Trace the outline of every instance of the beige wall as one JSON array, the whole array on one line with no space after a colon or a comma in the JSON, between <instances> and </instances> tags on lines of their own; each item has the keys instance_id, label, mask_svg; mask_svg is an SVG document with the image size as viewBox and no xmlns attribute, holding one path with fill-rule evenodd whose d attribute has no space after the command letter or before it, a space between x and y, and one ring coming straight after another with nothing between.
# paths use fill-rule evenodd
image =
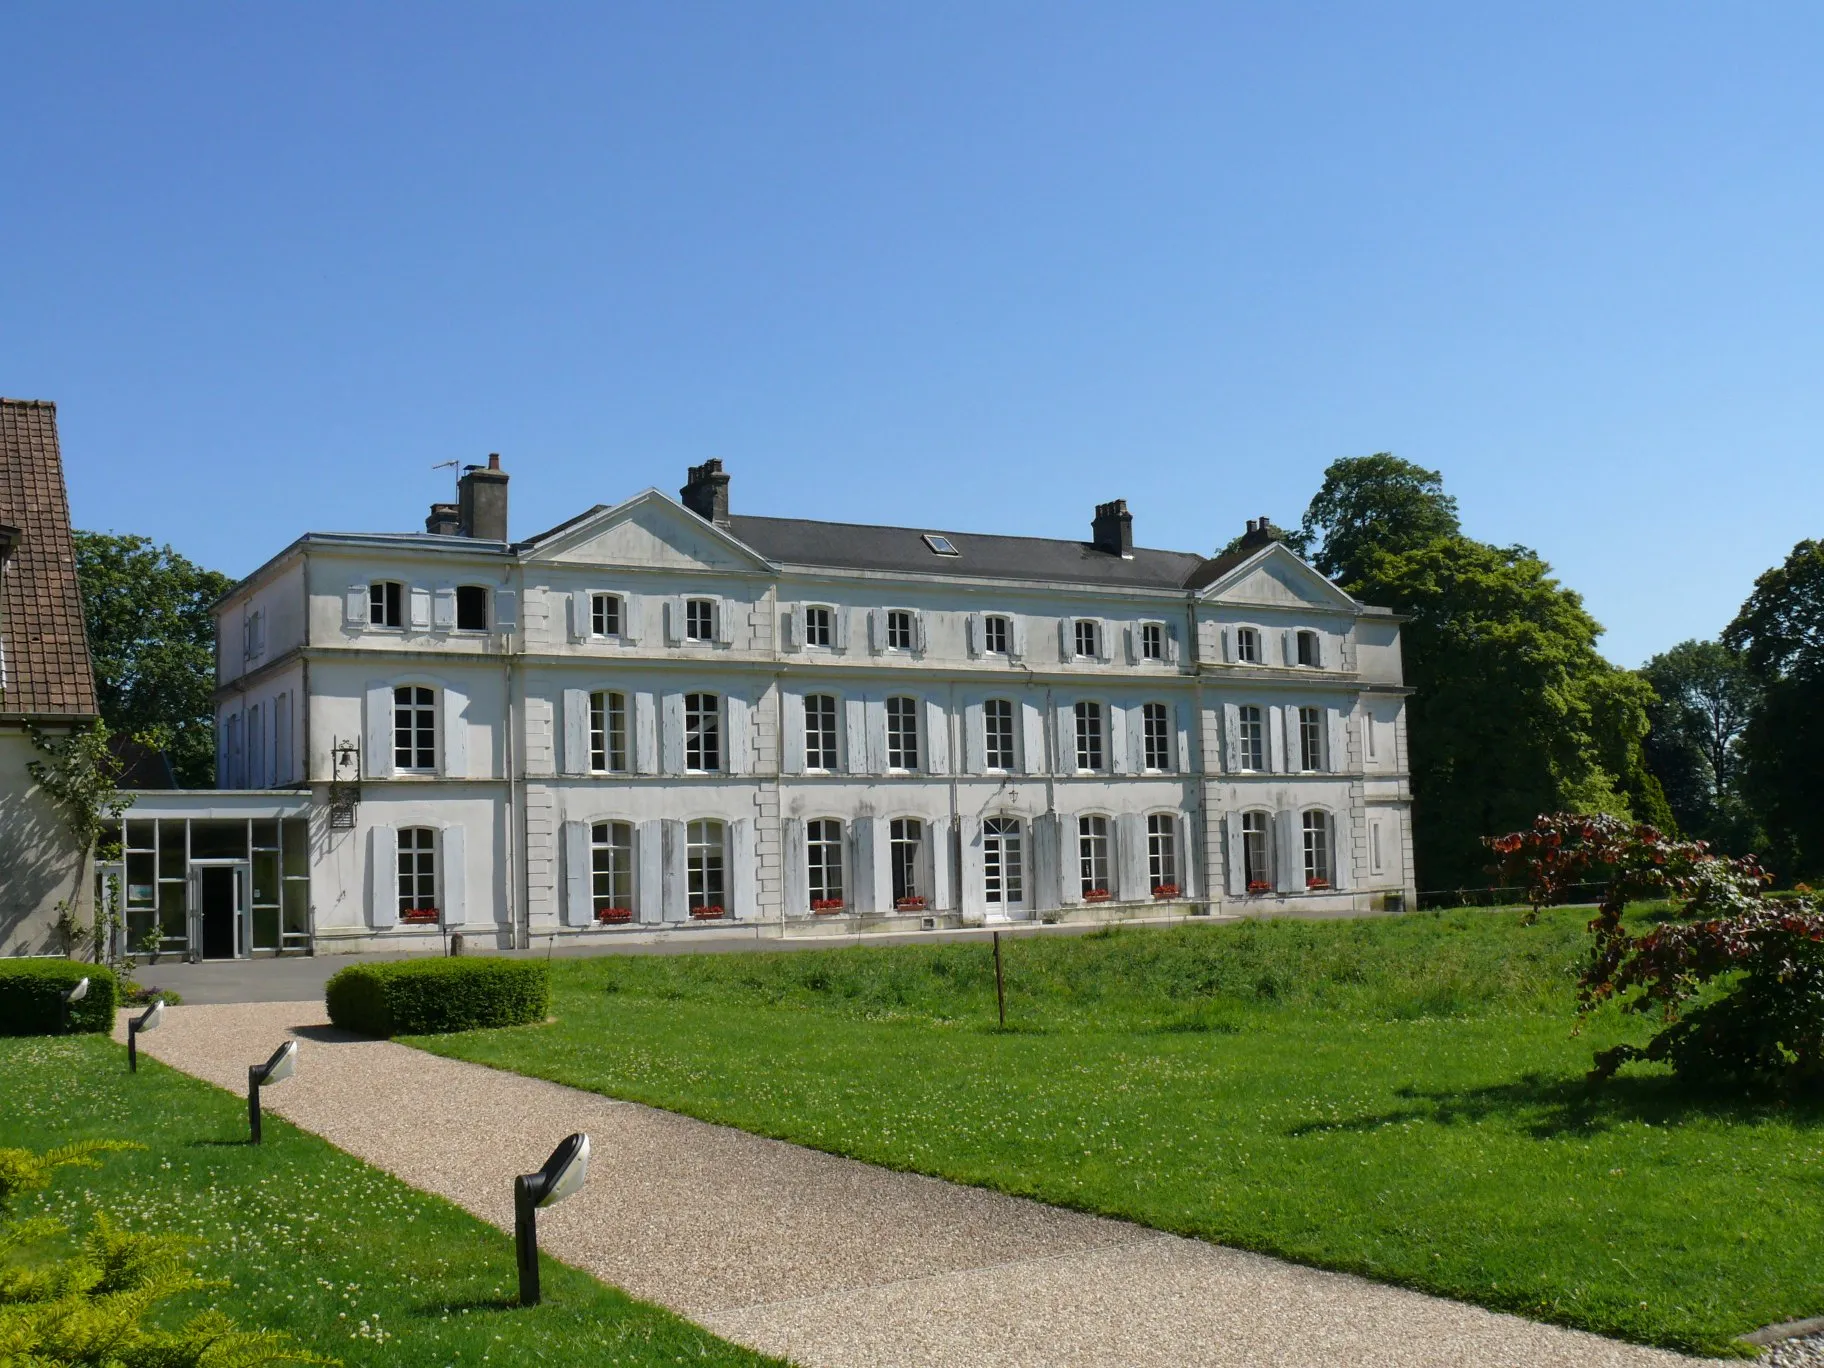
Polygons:
<instances>
[{"instance_id":1,"label":"beige wall","mask_svg":"<svg viewBox=\"0 0 1824 1368\"><path fill-rule=\"evenodd\" d=\"M87 880L79 878L80 857L58 811L33 782L26 765L40 755L22 728L0 723L0 840L0 955L44 954L56 950L57 901L76 898L83 921L88 921L90 900Z\"/></svg>"}]
</instances>

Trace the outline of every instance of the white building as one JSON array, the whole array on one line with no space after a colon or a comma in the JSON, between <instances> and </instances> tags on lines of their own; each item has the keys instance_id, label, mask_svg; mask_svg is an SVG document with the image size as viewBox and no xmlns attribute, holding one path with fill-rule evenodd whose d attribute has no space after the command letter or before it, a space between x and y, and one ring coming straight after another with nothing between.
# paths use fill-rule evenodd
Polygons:
<instances>
[{"instance_id":1,"label":"white building","mask_svg":"<svg viewBox=\"0 0 1824 1368\"><path fill-rule=\"evenodd\" d=\"M451 929L480 945L729 921L800 930L1232 910L1327 914L1397 905L1412 893L1399 619L1344 594L1253 524L1241 550L1220 558L1135 548L1124 502L1098 507L1088 543L730 515L727 476L715 460L692 470L680 504L651 490L517 543L506 540L506 478L495 459L463 476L460 505L435 505L424 534L306 534L237 586L218 605L220 793L141 797L128 848L168 845L233 822L216 894L193 885L183 927L166 921L167 942L224 954L232 916L235 953L311 944L319 952L438 942Z\"/></svg>"}]
</instances>

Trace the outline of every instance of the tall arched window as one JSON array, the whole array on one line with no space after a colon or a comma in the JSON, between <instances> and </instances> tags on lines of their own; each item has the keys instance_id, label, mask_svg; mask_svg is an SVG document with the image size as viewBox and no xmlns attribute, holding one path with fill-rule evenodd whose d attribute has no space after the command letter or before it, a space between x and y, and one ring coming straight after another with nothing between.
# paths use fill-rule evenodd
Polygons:
<instances>
[{"instance_id":1,"label":"tall arched window","mask_svg":"<svg viewBox=\"0 0 1824 1368\"><path fill-rule=\"evenodd\" d=\"M1308 889L1329 889L1332 885L1332 825L1329 813L1314 808L1303 813L1303 833L1305 884Z\"/></svg>"},{"instance_id":2,"label":"tall arched window","mask_svg":"<svg viewBox=\"0 0 1824 1368\"><path fill-rule=\"evenodd\" d=\"M692 917L711 918L723 916L726 909L725 828L723 823L711 819L688 822L686 829L686 866L688 907Z\"/></svg>"},{"instance_id":3,"label":"tall arched window","mask_svg":"<svg viewBox=\"0 0 1824 1368\"><path fill-rule=\"evenodd\" d=\"M1156 895L1173 896L1182 891L1182 880L1179 874L1177 848L1177 816L1170 813L1154 813L1147 816L1147 831L1150 890Z\"/></svg>"},{"instance_id":4,"label":"tall arched window","mask_svg":"<svg viewBox=\"0 0 1824 1368\"><path fill-rule=\"evenodd\" d=\"M401 920L433 920L437 917L436 832L428 827L406 827L397 832L398 909Z\"/></svg>"},{"instance_id":5,"label":"tall arched window","mask_svg":"<svg viewBox=\"0 0 1824 1368\"><path fill-rule=\"evenodd\" d=\"M610 821L595 823L591 829L592 900L595 914L600 921L628 921L632 919L634 888L634 841L632 823Z\"/></svg>"},{"instance_id":6,"label":"tall arched window","mask_svg":"<svg viewBox=\"0 0 1824 1368\"><path fill-rule=\"evenodd\" d=\"M921 871L923 861L924 825L916 818L900 818L891 820L889 828L889 850L893 895L896 908L922 906L925 896Z\"/></svg>"},{"instance_id":7,"label":"tall arched window","mask_svg":"<svg viewBox=\"0 0 1824 1368\"><path fill-rule=\"evenodd\" d=\"M1111 855L1110 822L1106 816L1086 815L1078 818L1078 827L1080 892L1084 898L1105 899L1113 894L1113 867Z\"/></svg>"},{"instance_id":8,"label":"tall arched window","mask_svg":"<svg viewBox=\"0 0 1824 1368\"><path fill-rule=\"evenodd\" d=\"M841 822L833 819L815 819L806 823L807 884L811 910L828 912L841 910L844 905L844 894Z\"/></svg>"},{"instance_id":9,"label":"tall arched window","mask_svg":"<svg viewBox=\"0 0 1824 1368\"><path fill-rule=\"evenodd\" d=\"M1250 811L1242 815L1242 859L1246 893L1252 894L1270 892L1274 888L1270 852L1270 814L1263 811Z\"/></svg>"}]
</instances>

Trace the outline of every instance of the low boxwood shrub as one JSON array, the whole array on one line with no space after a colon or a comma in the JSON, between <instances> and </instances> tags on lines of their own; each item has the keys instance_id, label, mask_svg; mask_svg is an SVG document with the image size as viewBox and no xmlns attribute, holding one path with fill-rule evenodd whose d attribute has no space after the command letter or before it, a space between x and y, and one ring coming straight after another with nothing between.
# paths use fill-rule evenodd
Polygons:
<instances>
[{"instance_id":1,"label":"low boxwood shrub","mask_svg":"<svg viewBox=\"0 0 1824 1368\"><path fill-rule=\"evenodd\" d=\"M117 1000L117 981L112 971L104 966L62 959L0 959L0 1035L22 1036L62 1033L62 995L86 976L91 985L84 999L70 1007L70 1031L75 1032L110 1033L113 1029Z\"/></svg>"},{"instance_id":2,"label":"low boxwood shrub","mask_svg":"<svg viewBox=\"0 0 1824 1368\"><path fill-rule=\"evenodd\" d=\"M385 1037L401 1034L429 1034L542 1022L549 1009L548 967L542 960L493 957L440 957L349 966L332 975L326 986L326 1006L333 1025L370 1036Z\"/></svg>"}]
</instances>

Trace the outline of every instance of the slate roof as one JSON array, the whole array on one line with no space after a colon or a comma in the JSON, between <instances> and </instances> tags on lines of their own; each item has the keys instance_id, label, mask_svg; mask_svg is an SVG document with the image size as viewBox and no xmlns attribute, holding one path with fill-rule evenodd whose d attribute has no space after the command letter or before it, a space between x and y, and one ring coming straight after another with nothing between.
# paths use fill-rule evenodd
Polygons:
<instances>
[{"instance_id":1,"label":"slate roof","mask_svg":"<svg viewBox=\"0 0 1824 1368\"><path fill-rule=\"evenodd\" d=\"M19 531L18 541L0 576L0 640L5 652L5 687L0 696L0 714L83 717L97 715L96 695L86 638L53 402L0 398L0 524Z\"/></svg>"}]
</instances>

